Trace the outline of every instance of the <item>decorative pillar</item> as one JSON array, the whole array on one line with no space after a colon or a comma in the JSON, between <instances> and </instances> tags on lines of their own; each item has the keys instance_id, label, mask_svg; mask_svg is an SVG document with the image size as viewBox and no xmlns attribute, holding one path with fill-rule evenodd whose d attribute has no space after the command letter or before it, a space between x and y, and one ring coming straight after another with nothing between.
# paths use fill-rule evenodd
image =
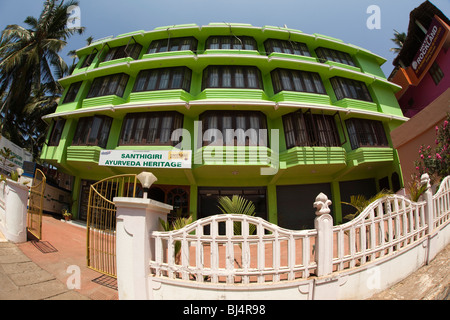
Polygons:
<instances>
[{"instance_id":1,"label":"decorative pillar","mask_svg":"<svg viewBox=\"0 0 450 320\"><path fill-rule=\"evenodd\" d=\"M421 175L421 185L426 185L426 190L423 195L423 197L426 203L425 214L425 220L427 224L428 228L427 234L431 234L434 228L434 222L433 205L432 194L429 175L426 173Z\"/></svg>"},{"instance_id":2,"label":"decorative pillar","mask_svg":"<svg viewBox=\"0 0 450 320\"><path fill-rule=\"evenodd\" d=\"M423 199L424 199L426 203L425 208L425 221L427 225L427 232L428 238L427 249L426 264L428 265L431 260L435 257L437 253L436 250L436 246L434 245L435 241L433 241L434 236L431 235L434 229L434 218L433 197L431 188L429 175L426 173L421 175L421 185L426 185L426 190L423 195Z\"/></svg>"},{"instance_id":3,"label":"decorative pillar","mask_svg":"<svg viewBox=\"0 0 450 320\"><path fill-rule=\"evenodd\" d=\"M151 233L156 230L159 230L159 219L167 221L167 215L173 208L172 206L147 198L145 193L145 198L115 197L113 200L117 208L116 219L116 242L117 278L119 295L119 299L128 300L145 300L152 299L152 283L149 274L150 270L149 265L150 259L154 258L154 243L151 238ZM153 174L145 172L138 175L144 189L148 190L152 183L157 180Z\"/></svg>"},{"instance_id":4,"label":"decorative pillar","mask_svg":"<svg viewBox=\"0 0 450 320\"><path fill-rule=\"evenodd\" d=\"M317 276L325 276L332 273L333 244L333 219L330 213L329 205L332 203L325 194L321 193L316 198L316 200L313 205L316 210L316 217L314 222L315 228L317 231L317 240L315 246L315 257L317 265Z\"/></svg>"},{"instance_id":5,"label":"decorative pillar","mask_svg":"<svg viewBox=\"0 0 450 320\"><path fill-rule=\"evenodd\" d=\"M27 206L29 190L27 186L21 183L6 178L6 181L2 183L0 192L3 193L4 206L3 211L4 209L4 222L0 217L0 228L7 240L16 243L22 243L27 241Z\"/></svg>"}]
</instances>

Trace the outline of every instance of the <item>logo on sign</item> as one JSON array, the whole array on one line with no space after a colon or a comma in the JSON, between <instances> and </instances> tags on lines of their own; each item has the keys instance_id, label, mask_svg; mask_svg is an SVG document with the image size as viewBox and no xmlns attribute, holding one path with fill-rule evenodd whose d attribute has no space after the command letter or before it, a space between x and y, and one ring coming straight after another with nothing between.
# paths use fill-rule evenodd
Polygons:
<instances>
[{"instance_id":1,"label":"logo on sign","mask_svg":"<svg viewBox=\"0 0 450 320\"><path fill-rule=\"evenodd\" d=\"M437 26L433 26L431 32L427 34L426 38L425 38L419 51L418 57L412 62L412 67L415 71L420 63L421 63L428 52L432 44L437 32Z\"/></svg>"}]
</instances>

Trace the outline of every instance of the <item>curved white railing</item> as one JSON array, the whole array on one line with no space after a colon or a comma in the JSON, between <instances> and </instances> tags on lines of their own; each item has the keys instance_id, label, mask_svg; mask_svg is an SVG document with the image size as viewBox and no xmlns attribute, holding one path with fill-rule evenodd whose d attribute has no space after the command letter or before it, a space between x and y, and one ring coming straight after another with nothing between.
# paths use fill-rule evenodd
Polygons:
<instances>
[{"instance_id":1,"label":"curved white railing","mask_svg":"<svg viewBox=\"0 0 450 320\"><path fill-rule=\"evenodd\" d=\"M333 227L335 249L333 257L333 261L334 271L339 271L361 265L399 250L407 245L412 243L424 236L427 228L425 221L425 202L415 203L404 197L399 195L394 195L381 198L372 203L359 215L355 219L344 224Z\"/></svg>"},{"instance_id":2,"label":"curved white railing","mask_svg":"<svg viewBox=\"0 0 450 320\"><path fill-rule=\"evenodd\" d=\"M449 221L450 217L450 176L443 179L438 190L433 197L433 211L434 223L433 228L437 228Z\"/></svg>"},{"instance_id":3,"label":"curved white railing","mask_svg":"<svg viewBox=\"0 0 450 320\"><path fill-rule=\"evenodd\" d=\"M413 202L402 195L390 195L375 201L353 220L344 224L328 227L332 238L322 249L317 246L320 242L319 229L295 231L281 228L260 218L237 214L226 214L212 216L198 220L182 229L168 232L152 231L151 236L154 241L154 257L150 262L151 273L156 277L192 281L203 283L245 284L254 283L273 283L298 279L306 279L312 275L319 275L319 267L324 263L331 266L326 273L347 270L375 261L399 251L406 251L417 243L423 242L435 230L445 227L450 219L450 177L446 177L433 197L429 188L424 196L425 201ZM317 250L332 251L332 257L321 262Z\"/></svg>"},{"instance_id":4,"label":"curved white railing","mask_svg":"<svg viewBox=\"0 0 450 320\"><path fill-rule=\"evenodd\" d=\"M255 283L275 282L309 277L316 267L313 254L316 230L310 230L294 231L281 228L260 218L239 214L223 214L208 217L198 220L182 229L168 232L153 232L153 237L155 241L155 260L150 263L154 275L200 282L223 283Z\"/></svg>"}]
</instances>

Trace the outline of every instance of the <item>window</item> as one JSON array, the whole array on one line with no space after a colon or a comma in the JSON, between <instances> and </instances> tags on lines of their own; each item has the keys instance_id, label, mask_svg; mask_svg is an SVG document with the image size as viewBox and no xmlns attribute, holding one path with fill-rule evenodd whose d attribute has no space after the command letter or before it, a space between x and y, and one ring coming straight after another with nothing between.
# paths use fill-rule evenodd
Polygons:
<instances>
[{"instance_id":1,"label":"window","mask_svg":"<svg viewBox=\"0 0 450 320\"><path fill-rule=\"evenodd\" d=\"M262 85L260 71L256 67L238 66L210 66L203 71L203 89L208 88L239 88L262 89Z\"/></svg>"},{"instance_id":2,"label":"window","mask_svg":"<svg viewBox=\"0 0 450 320\"><path fill-rule=\"evenodd\" d=\"M115 95L120 97L124 97L123 96L129 77L127 74L122 73L120 74L116 74L102 77L98 78L95 78L92 84L89 92L87 98L97 97L109 95Z\"/></svg>"},{"instance_id":3,"label":"window","mask_svg":"<svg viewBox=\"0 0 450 320\"><path fill-rule=\"evenodd\" d=\"M194 52L197 50L197 46L198 42L196 38L192 37L184 37L182 38L172 38L157 40L152 41L148 49L147 54L157 53L161 52L180 51L184 51L189 50Z\"/></svg>"},{"instance_id":4,"label":"window","mask_svg":"<svg viewBox=\"0 0 450 320\"><path fill-rule=\"evenodd\" d=\"M119 144L122 145L175 145L179 141L171 141L171 136L173 131L180 128L183 128L183 115L177 112L170 111L166 112L159 112L137 113L128 114L124 119Z\"/></svg>"},{"instance_id":5,"label":"window","mask_svg":"<svg viewBox=\"0 0 450 320\"><path fill-rule=\"evenodd\" d=\"M283 122L287 149L298 146L326 146L328 147L340 145L338 131L333 116L325 115L313 114L309 111L304 113L300 110L283 116Z\"/></svg>"},{"instance_id":6,"label":"window","mask_svg":"<svg viewBox=\"0 0 450 320\"><path fill-rule=\"evenodd\" d=\"M259 130L267 128L265 115L258 111L207 111L200 116L200 121L202 121L203 134L202 132L204 146L214 143L214 145L245 146L245 145L258 146L268 145L267 141L260 141L264 138L259 136ZM243 130L236 131L241 128Z\"/></svg>"},{"instance_id":7,"label":"window","mask_svg":"<svg viewBox=\"0 0 450 320\"><path fill-rule=\"evenodd\" d=\"M436 62L434 62L430 68L429 71L429 73L436 85L438 85L443 78L444 77L444 73Z\"/></svg>"},{"instance_id":8,"label":"window","mask_svg":"<svg viewBox=\"0 0 450 320\"><path fill-rule=\"evenodd\" d=\"M110 49L106 54L105 58L103 60L104 62L122 58L129 57L133 58L134 60L138 59L142 48L141 44L135 43L131 44L117 47L110 48Z\"/></svg>"},{"instance_id":9,"label":"window","mask_svg":"<svg viewBox=\"0 0 450 320\"><path fill-rule=\"evenodd\" d=\"M83 62L81 68L83 68L87 67L91 65L94 59L98 52L97 48L96 50L95 48L86 58Z\"/></svg>"},{"instance_id":10,"label":"window","mask_svg":"<svg viewBox=\"0 0 450 320\"><path fill-rule=\"evenodd\" d=\"M58 146L59 144L62 133L65 123L65 119L62 119L55 121L50 136L48 144L48 146Z\"/></svg>"},{"instance_id":11,"label":"window","mask_svg":"<svg viewBox=\"0 0 450 320\"><path fill-rule=\"evenodd\" d=\"M105 148L108 138L110 129L112 122L112 118L105 116L95 116L91 117L84 117L79 119L73 140L71 145L96 146Z\"/></svg>"},{"instance_id":12,"label":"window","mask_svg":"<svg viewBox=\"0 0 450 320\"><path fill-rule=\"evenodd\" d=\"M352 149L356 149L360 147L389 147L387 139L382 122L373 120L359 119L347 119L346 124L347 128Z\"/></svg>"},{"instance_id":13,"label":"window","mask_svg":"<svg viewBox=\"0 0 450 320\"><path fill-rule=\"evenodd\" d=\"M190 91L191 75L192 73L190 69L185 67L177 67L173 68L167 68L144 70L140 71L137 77L133 92L150 91L159 90L178 89L182 89L188 92Z\"/></svg>"},{"instance_id":14,"label":"window","mask_svg":"<svg viewBox=\"0 0 450 320\"><path fill-rule=\"evenodd\" d=\"M179 186L181 187L176 187L172 188L166 193L167 201L166 203L173 206L175 212L168 215L168 220L173 221L177 219L177 215L181 213L182 217L189 217L189 190L186 190L186 187Z\"/></svg>"},{"instance_id":15,"label":"window","mask_svg":"<svg viewBox=\"0 0 450 320\"><path fill-rule=\"evenodd\" d=\"M264 43L266 54L269 55L274 52L306 56L311 56L307 46L305 43L296 42L294 41L285 40L271 39L267 39Z\"/></svg>"},{"instance_id":16,"label":"window","mask_svg":"<svg viewBox=\"0 0 450 320\"><path fill-rule=\"evenodd\" d=\"M275 94L281 91L293 91L326 94L326 92L320 77L318 73L302 71L295 70L281 69L276 69L271 72L271 75Z\"/></svg>"},{"instance_id":17,"label":"window","mask_svg":"<svg viewBox=\"0 0 450 320\"><path fill-rule=\"evenodd\" d=\"M75 100L82 83L82 81L74 83L72 83L69 87L68 92L64 98L63 103L67 103L74 102Z\"/></svg>"},{"instance_id":18,"label":"window","mask_svg":"<svg viewBox=\"0 0 450 320\"><path fill-rule=\"evenodd\" d=\"M353 60L349 54L341 51L325 48L320 47L315 50L318 57L321 62L332 61L345 64L352 66L356 66Z\"/></svg>"},{"instance_id":19,"label":"window","mask_svg":"<svg viewBox=\"0 0 450 320\"><path fill-rule=\"evenodd\" d=\"M239 37L235 36L212 36L207 39L206 45L206 49L218 49L241 50L257 50L257 46L256 42L252 37L240 36Z\"/></svg>"},{"instance_id":20,"label":"window","mask_svg":"<svg viewBox=\"0 0 450 320\"><path fill-rule=\"evenodd\" d=\"M330 80L336 95L337 100L342 100L340 99L348 98L366 101L373 102L367 87L364 82L359 81L345 78L338 77L334 77L330 79Z\"/></svg>"}]
</instances>

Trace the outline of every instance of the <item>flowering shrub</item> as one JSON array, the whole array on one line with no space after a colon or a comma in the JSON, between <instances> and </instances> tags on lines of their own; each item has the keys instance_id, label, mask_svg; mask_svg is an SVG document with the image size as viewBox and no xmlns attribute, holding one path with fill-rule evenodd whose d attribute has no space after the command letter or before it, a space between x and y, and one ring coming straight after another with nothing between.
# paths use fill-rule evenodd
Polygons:
<instances>
[{"instance_id":1,"label":"flowering shrub","mask_svg":"<svg viewBox=\"0 0 450 320\"><path fill-rule=\"evenodd\" d=\"M449 150L450 146L450 113L448 113L446 119L440 127L435 126L436 134L435 147L433 149L429 144L426 148L423 144L419 150L419 160L415 161L416 170L418 171L418 178L424 173L428 173L430 177L434 176L439 179L441 179L450 174L450 154Z\"/></svg>"}]
</instances>

